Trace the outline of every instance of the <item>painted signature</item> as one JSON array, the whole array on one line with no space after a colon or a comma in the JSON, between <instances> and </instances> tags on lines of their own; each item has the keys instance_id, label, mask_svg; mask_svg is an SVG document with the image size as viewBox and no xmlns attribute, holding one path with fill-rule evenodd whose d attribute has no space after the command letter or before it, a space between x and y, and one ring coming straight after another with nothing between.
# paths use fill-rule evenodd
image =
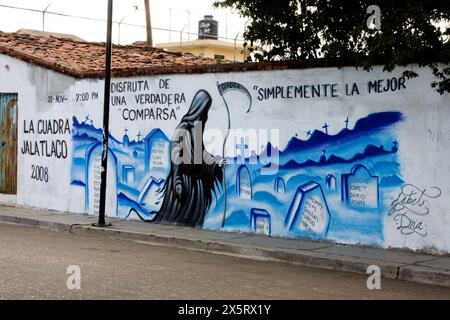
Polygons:
<instances>
[{"instance_id":1,"label":"painted signature","mask_svg":"<svg viewBox=\"0 0 450 320\"><path fill-rule=\"evenodd\" d=\"M421 189L411 183L403 185L397 198L391 203L391 207L388 213L388 217L394 215L394 221L396 222L397 228L402 234L407 235L415 233L423 237L427 236L427 233L424 222L419 218L430 214L429 200L439 198L442 193L441 189L438 187L434 187Z\"/></svg>"}]
</instances>

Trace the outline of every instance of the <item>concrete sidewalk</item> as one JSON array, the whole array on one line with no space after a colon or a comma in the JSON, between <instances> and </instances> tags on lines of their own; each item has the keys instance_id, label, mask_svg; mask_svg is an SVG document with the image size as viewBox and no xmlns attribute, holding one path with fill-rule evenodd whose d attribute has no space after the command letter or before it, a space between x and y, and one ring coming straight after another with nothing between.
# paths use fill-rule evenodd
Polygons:
<instances>
[{"instance_id":1,"label":"concrete sidewalk","mask_svg":"<svg viewBox=\"0 0 450 320\"><path fill-rule=\"evenodd\" d=\"M27 225L58 231L68 231L77 234L102 236L135 241L156 245L167 246L227 255L233 255L251 259L277 261L306 266L338 270L366 274L367 266L372 265L380 266L382 277L450 287L450 257L416 253L400 250L390 250L367 247L335 244L335 243L295 239L276 238L246 233L219 232L176 226L161 225L141 222L107 219L114 225L107 228L98 228L91 225L97 221L96 217L23 208L0 206L0 223L11 223Z\"/></svg>"}]
</instances>

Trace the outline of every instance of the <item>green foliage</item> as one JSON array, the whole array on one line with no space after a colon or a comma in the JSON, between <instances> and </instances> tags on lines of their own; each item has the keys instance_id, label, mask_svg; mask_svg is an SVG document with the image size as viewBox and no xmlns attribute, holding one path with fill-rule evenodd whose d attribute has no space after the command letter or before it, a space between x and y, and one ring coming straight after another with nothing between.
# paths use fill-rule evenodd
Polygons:
<instances>
[{"instance_id":1,"label":"green foliage","mask_svg":"<svg viewBox=\"0 0 450 320\"><path fill-rule=\"evenodd\" d=\"M242 16L251 19L244 33L247 47L249 44L252 51L255 45L259 49L253 53L257 61L286 59L303 60L318 58L334 61L338 66L353 65L369 70L374 65L382 64L385 71L391 71L397 66L405 66L412 63L431 68L437 80L431 84L439 93L450 92L450 25L450 0L404 0L400 1L386 0L280 0L276 1L256 0L216 0L215 6L232 8ZM367 27L367 21L372 13L367 13L367 8L375 3L381 10L381 29ZM419 76L409 69L404 75L410 77Z\"/></svg>"}]
</instances>

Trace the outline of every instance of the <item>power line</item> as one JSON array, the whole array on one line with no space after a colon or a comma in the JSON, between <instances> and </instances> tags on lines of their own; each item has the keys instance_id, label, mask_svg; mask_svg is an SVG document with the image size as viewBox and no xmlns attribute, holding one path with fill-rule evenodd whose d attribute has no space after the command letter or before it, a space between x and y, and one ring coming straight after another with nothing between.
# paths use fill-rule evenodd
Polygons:
<instances>
[{"instance_id":1,"label":"power line","mask_svg":"<svg viewBox=\"0 0 450 320\"><path fill-rule=\"evenodd\" d=\"M107 20L98 18L87 17L68 14L50 11L46 11L37 9L27 8L15 6L7 5L0 4L0 7L11 9L27 11L37 13L48 15L55 15L61 17L79 19L96 22L107 23ZM152 27L152 30L158 31L173 32L177 32L181 34L202 36L204 35L208 35L210 34L205 34L189 32L183 32L183 30L176 30L165 28L156 27ZM131 23L127 23L118 21L113 21L114 24L119 24L127 26L142 28L146 28L146 26ZM238 39L218 36L217 38L220 39L244 42L244 39Z\"/></svg>"}]
</instances>

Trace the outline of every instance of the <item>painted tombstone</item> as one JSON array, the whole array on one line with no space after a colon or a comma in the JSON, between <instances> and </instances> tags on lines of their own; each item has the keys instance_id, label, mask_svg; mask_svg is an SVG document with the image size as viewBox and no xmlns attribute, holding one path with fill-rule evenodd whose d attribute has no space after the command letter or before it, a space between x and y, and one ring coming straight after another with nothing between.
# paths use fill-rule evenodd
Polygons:
<instances>
[{"instance_id":1,"label":"painted tombstone","mask_svg":"<svg viewBox=\"0 0 450 320\"><path fill-rule=\"evenodd\" d=\"M280 194L285 194L286 190L285 182L282 177L277 177L275 180L274 184L274 188L275 192L279 193Z\"/></svg>"},{"instance_id":2,"label":"painted tombstone","mask_svg":"<svg viewBox=\"0 0 450 320\"><path fill-rule=\"evenodd\" d=\"M122 180L124 184L129 185L134 185L135 181L135 167L131 165L123 165L122 168Z\"/></svg>"},{"instance_id":3,"label":"painted tombstone","mask_svg":"<svg viewBox=\"0 0 450 320\"><path fill-rule=\"evenodd\" d=\"M144 140L145 152L145 164L146 180L138 196L137 200L141 207L147 211L146 214L152 214L160 209L164 195L163 188L171 167L170 160L170 142L166 135L159 129L154 129L148 134Z\"/></svg>"},{"instance_id":4,"label":"painted tombstone","mask_svg":"<svg viewBox=\"0 0 450 320\"><path fill-rule=\"evenodd\" d=\"M101 160L102 146L100 143L96 143L88 147L86 153L87 164L86 171L86 176L85 209L88 214L95 215L99 214L100 193L101 173ZM106 212L107 216L116 217L118 212L117 209L117 160L114 154L108 149L107 170L107 179L106 202Z\"/></svg>"},{"instance_id":5,"label":"painted tombstone","mask_svg":"<svg viewBox=\"0 0 450 320\"><path fill-rule=\"evenodd\" d=\"M329 174L328 176L327 174L325 181L326 179L326 184L329 191L336 191L337 189L337 184L335 176L331 174Z\"/></svg>"},{"instance_id":6,"label":"painted tombstone","mask_svg":"<svg viewBox=\"0 0 450 320\"><path fill-rule=\"evenodd\" d=\"M239 198L244 199L252 199L252 185L250 173L246 165L242 165L238 168L236 178L236 190Z\"/></svg>"},{"instance_id":7,"label":"painted tombstone","mask_svg":"<svg viewBox=\"0 0 450 320\"><path fill-rule=\"evenodd\" d=\"M150 176L156 179L166 179L170 171L170 141L163 132L159 129L153 129L147 136L144 140L145 148L145 171L149 173Z\"/></svg>"},{"instance_id":8,"label":"painted tombstone","mask_svg":"<svg viewBox=\"0 0 450 320\"><path fill-rule=\"evenodd\" d=\"M285 224L289 231L296 235L302 235L313 238L323 238L326 236L330 222L330 214L321 185L313 181L311 181L302 185L297 189L286 217Z\"/></svg>"},{"instance_id":9,"label":"painted tombstone","mask_svg":"<svg viewBox=\"0 0 450 320\"><path fill-rule=\"evenodd\" d=\"M253 232L269 235L271 234L271 221L270 214L265 210L264 209L252 208L251 211L251 227Z\"/></svg>"},{"instance_id":10,"label":"painted tombstone","mask_svg":"<svg viewBox=\"0 0 450 320\"><path fill-rule=\"evenodd\" d=\"M152 177L149 177L144 186L138 197L138 202L143 209L147 210L147 214L153 213L158 211L162 205L162 202L164 198L164 194L163 190L164 186L164 179L156 179Z\"/></svg>"},{"instance_id":11,"label":"painted tombstone","mask_svg":"<svg viewBox=\"0 0 450 320\"><path fill-rule=\"evenodd\" d=\"M378 209L379 195L379 182L378 176L372 176L367 168L362 165L357 165L352 168L350 174L342 174L342 200L348 207L359 209Z\"/></svg>"}]
</instances>

